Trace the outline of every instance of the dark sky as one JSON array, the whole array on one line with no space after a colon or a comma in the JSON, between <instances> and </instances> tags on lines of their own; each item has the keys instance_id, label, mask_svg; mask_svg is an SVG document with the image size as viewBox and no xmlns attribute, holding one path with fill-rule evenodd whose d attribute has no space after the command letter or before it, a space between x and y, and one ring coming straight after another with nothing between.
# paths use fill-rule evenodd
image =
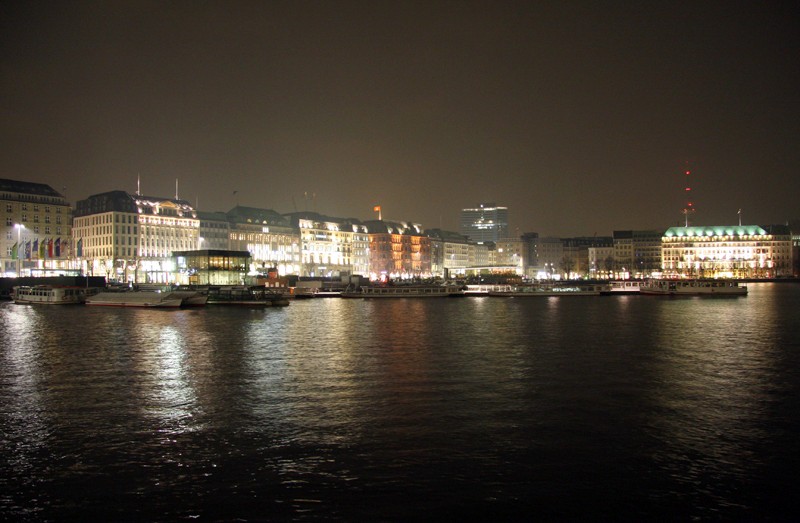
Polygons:
<instances>
[{"instance_id":1,"label":"dark sky","mask_svg":"<svg viewBox=\"0 0 800 523\"><path fill-rule=\"evenodd\" d=\"M735 224L741 207L744 223L773 224L800 217L800 26L793 2L539 2L258 1L254 2L19 2L0 3L0 177L47 183L73 201L113 189L135 192L139 175L143 194L170 197L179 182L179 195L206 210L227 210L237 203L284 212L309 209L335 216L374 219L373 205L382 204L384 218L458 230L459 209L485 201L509 206L512 229L550 235L610 235L613 230L661 228L682 224L686 162L690 162L696 225Z\"/></svg>"}]
</instances>

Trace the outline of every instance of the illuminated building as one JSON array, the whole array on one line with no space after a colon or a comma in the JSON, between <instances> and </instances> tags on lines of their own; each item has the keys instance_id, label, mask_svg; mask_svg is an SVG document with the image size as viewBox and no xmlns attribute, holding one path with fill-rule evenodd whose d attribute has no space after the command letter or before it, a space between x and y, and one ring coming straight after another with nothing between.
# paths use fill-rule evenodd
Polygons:
<instances>
[{"instance_id":1,"label":"illuminated building","mask_svg":"<svg viewBox=\"0 0 800 523\"><path fill-rule=\"evenodd\" d=\"M363 222L369 234L370 274L370 279L427 277L431 276L431 239L423 233L419 224L412 224L404 222L391 222L380 220Z\"/></svg>"},{"instance_id":2,"label":"illuminated building","mask_svg":"<svg viewBox=\"0 0 800 523\"><path fill-rule=\"evenodd\" d=\"M43 184L5 179L0 179L0 209L3 213L3 232L0 238L0 266L3 276L47 276L72 274L71 259L73 246L71 242L72 210L64 196L47 185Z\"/></svg>"},{"instance_id":3,"label":"illuminated building","mask_svg":"<svg viewBox=\"0 0 800 523\"><path fill-rule=\"evenodd\" d=\"M227 250L229 245L229 240L231 227L226 213L217 211L216 212L202 211L198 210L197 213L200 224L199 231L198 248L205 250Z\"/></svg>"},{"instance_id":4,"label":"illuminated building","mask_svg":"<svg viewBox=\"0 0 800 523\"><path fill-rule=\"evenodd\" d=\"M507 207L496 206L494 203L481 203L475 208L468 208L462 209L461 214L460 233L477 242L496 242L506 237L508 232L508 211Z\"/></svg>"},{"instance_id":5,"label":"illuminated building","mask_svg":"<svg viewBox=\"0 0 800 523\"><path fill-rule=\"evenodd\" d=\"M238 285L247 281L247 277L251 264L251 254L247 251L237 251L206 249L186 251L177 251L173 253L175 260L178 283L196 285Z\"/></svg>"},{"instance_id":6,"label":"illuminated building","mask_svg":"<svg viewBox=\"0 0 800 523\"><path fill-rule=\"evenodd\" d=\"M498 240L495 244L495 259L494 264L498 266L507 268L508 271L520 276L525 275L528 264L529 251L527 242L521 238L505 238Z\"/></svg>"},{"instance_id":7,"label":"illuminated building","mask_svg":"<svg viewBox=\"0 0 800 523\"><path fill-rule=\"evenodd\" d=\"M73 227L73 239L75 246L75 255L85 274L104 276L110 281L142 283L170 283L174 281L175 270L172 252L197 249L199 242L199 222L195 209L185 200L133 195L123 191L113 191L91 196L87 199L77 202Z\"/></svg>"},{"instance_id":8,"label":"illuminated building","mask_svg":"<svg viewBox=\"0 0 800 523\"><path fill-rule=\"evenodd\" d=\"M279 275L296 274L301 272L300 247L301 239L297 229L292 227L289 219L275 211L250 207L237 206L226 214L229 225L229 239L227 249L235 251L248 251L252 257L250 273L266 274L270 268L276 268Z\"/></svg>"},{"instance_id":9,"label":"illuminated building","mask_svg":"<svg viewBox=\"0 0 800 523\"><path fill-rule=\"evenodd\" d=\"M465 274L467 269L476 265L476 243L465 236L457 233L438 229L430 229L425 231L431 242L431 272L434 276L445 277Z\"/></svg>"},{"instance_id":10,"label":"illuminated building","mask_svg":"<svg viewBox=\"0 0 800 523\"><path fill-rule=\"evenodd\" d=\"M618 277L614 270L614 246L609 245L603 246L593 246L588 248L588 263L589 271L588 276L592 279L606 279Z\"/></svg>"},{"instance_id":11,"label":"illuminated building","mask_svg":"<svg viewBox=\"0 0 800 523\"><path fill-rule=\"evenodd\" d=\"M604 237L592 236L590 237L581 237L565 238L561 239L563 250L563 255L559 265L561 273L568 279L587 277L591 275L592 269L590 262L589 249L607 249L613 247L613 239L610 237Z\"/></svg>"},{"instance_id":12,"label":"illuminated building","mask_svg":"<svg viewBox=\"0 0 800 523\"><path fill-rule=\"evenodd\" d=\"M744 226L710 226L672 227L665 232L662 241L662 268L665 276L700 277L761 278L792 276L792 254L791 235L788 226L772 226L765 228L754 225Z\"/></svg>"},{"instance_id":13,"label":"illuminated building","mask_svg":"<svg viewBox=\"0 0 800 523\"><path fill-rule=\"evenodd\" d=\"M366 228L357 220L332 218L312 212L296 212L285 215L293 227L299 229L300 245L300 276L319 277L334 277L355 274L366 274L369 266L369 241Z\"/></svg>"},{"instance_id":14,"label":"illuminated building","mask_svg":"<svg viewBox=\"0 0 800 523\"><path fill-rule=\"evenodd\" d=\"M623 230L613 232L613 257L611 270L615 278L623 278L629 276L636 278L643 278L651 276L653 272L661 271L661 240L664 232L655 230ZM607 261L602 265L607 265Z\"/></svg>"}]
</instances>

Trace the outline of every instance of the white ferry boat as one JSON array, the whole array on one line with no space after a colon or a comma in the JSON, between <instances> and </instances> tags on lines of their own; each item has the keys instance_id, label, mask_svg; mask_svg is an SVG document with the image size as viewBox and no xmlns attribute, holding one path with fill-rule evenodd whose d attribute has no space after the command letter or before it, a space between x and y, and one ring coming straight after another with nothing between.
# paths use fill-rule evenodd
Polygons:
<instances>
[{"instance_id":1,"label":"white ferry boat","mask_svg":"<svg viewBox=\"0 0 800 523\"><path fill-rule=\"evenodd\" d=\"M557 285L525 285L507 286L502 289L489 291L488 295L494 297L549 297L572 296L599 296L608 286L600 284L582 284L578 285L562 284Z\"/></svg>"},{"instance_id":2,"label":"white ferry boat","mask_svg":"<svg viewBox=\"0 0 800 523\"><path fill-rule=\"evenodd\" d=\"M640 288L640 294L649 295L706 296L740 296L747 295L748 291L746 285L739 285L738 281L719 279L690 279L686 280L672 279L655 279L643 282Z\"/></svg>"},{"instance_id":3,"label":"white ferry boat","mask_svg":"<svg viewBox=\"0 0 800 523\"><path fill-rule=\"evenodd\" d=\"M461 297L466 295L462 287L454 285L387 285L385 286L365 286L355 289L347 289L341 293L341 297L346 298L430 298L453 297Z\"/></svg>"},{"instance_id":4,"label":"white ferry boat","mask_svg":"<svg viewBox=\"0 0 800 523\"><path fill-rule=\"evenodd\" d=\"M640 287L643 282L638 280L621 280L609 282L607 289L603 291L603 294L612 295L640 294Z\"/></svg>"},{"instance_id":5,"label":"white ferry boat","mask_svg":"<svg viewBox=\"0 0 800 523\"><path fill-rule=\"evenodd\" d=\"M14 300L16 304L37 305L63 305L82 304L86 301L87 289L80 287L63 287L47 285L36 285L34 286L18 286L14 287Z\"/></svg>"}]
</instances>

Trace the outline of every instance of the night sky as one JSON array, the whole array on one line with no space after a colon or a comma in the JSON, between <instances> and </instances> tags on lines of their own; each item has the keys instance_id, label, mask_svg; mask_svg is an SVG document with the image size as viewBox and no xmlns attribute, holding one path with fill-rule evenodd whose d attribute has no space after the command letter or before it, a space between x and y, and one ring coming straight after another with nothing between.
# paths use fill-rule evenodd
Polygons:
<instances>
[{"instance_id":1,"label":"night sky","mask_svg":"<svg viewBox=\"0 0 800 523\"><path fill-rule=\"evenodd\" d=\"M334 216L374 220L373 205L382 205L384 219L410 221L457 231L460 209L491 201L509 208L512 231L565 236L609 235L616 229L659 229L683 224L685 169L689 164L696 225L736 224L741 208L743 223L776 224L800 217L800 26L794 2L467 2L323 1L315 2L33 2L0 3L0 177L49 184L73 202L109 190L136 191L139 176L142 194L173 197L177 178L179 196L207 211L226 211L237 203L279 211L312 210Z\"/></svg>"}]
</instances>

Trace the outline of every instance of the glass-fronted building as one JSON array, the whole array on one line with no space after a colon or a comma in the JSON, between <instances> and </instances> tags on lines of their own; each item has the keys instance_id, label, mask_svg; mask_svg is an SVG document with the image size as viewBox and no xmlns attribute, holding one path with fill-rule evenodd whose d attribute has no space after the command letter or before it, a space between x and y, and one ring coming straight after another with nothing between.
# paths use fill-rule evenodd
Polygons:
<instances>
[{"instance_id":1,"label":"glass-fronted building","mask_svg":"<svg viewBox=\"0 0 800 523\"><path fill-rule=\"evenodd\" d=\"M476 242L496 242L508 236L508 207L498 206L493 203L482 203L474 208L468 208L462 209L461 214L460 233Z\"/></svg>"}]
</instances>

